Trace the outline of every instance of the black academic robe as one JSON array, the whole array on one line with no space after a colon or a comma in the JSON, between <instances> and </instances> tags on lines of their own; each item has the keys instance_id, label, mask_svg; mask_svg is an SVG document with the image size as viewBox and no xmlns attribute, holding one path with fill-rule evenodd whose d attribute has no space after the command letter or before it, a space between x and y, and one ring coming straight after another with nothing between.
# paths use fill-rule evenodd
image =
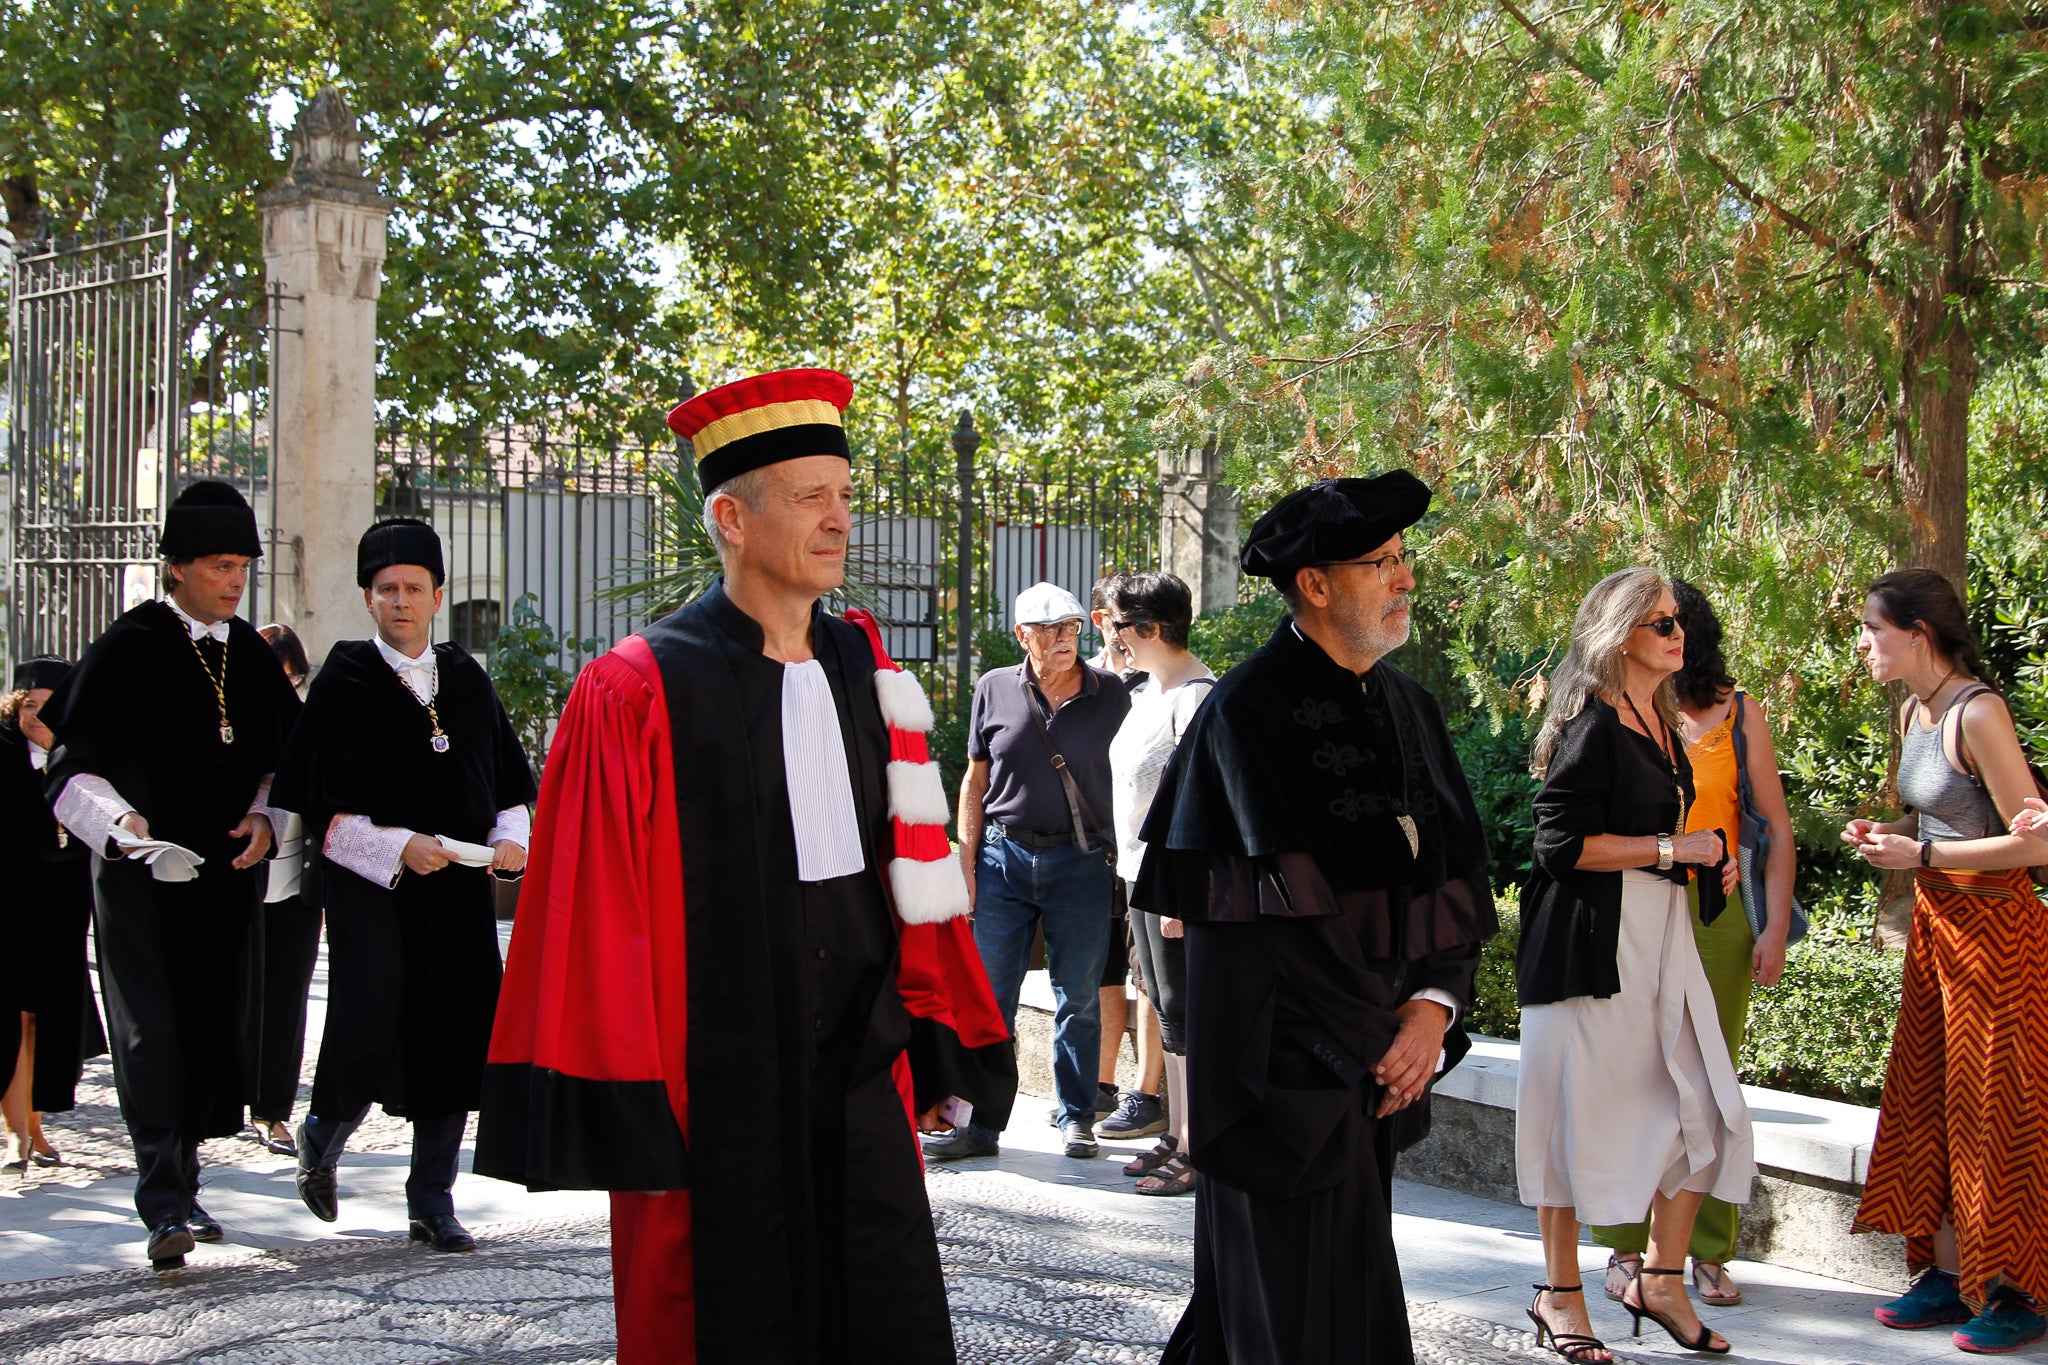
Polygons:
<instances>
[{"instance_id":1,"label":"black academic robe","mask_svg":"<svg viewBox=\"0 0 2048 1365\"><path fill-rule=\"evenodd\" d=\"M9 946L0 956L0 1076L10 1075L19 1051L20 1013L37 1016L30 1107L43 1113L73 1109L76 1085L85 1059L105 1052L105 1039L90 986L86 946L92 911L92 889L88 850L62 831L46 798L44 776L30 761L31 742L13 724L0 724L0 868L4 868L5 886L0 892L0 934Z\"/></svg>"},{"instance_id":2,"label":"black academic robe","mask_svg":"<svg viewBox=\"0 0 2048 1365\"><path fill-rule=\"evenodd\" d=\"M1373 1116L1382 1096L1370 1069L1395 1041L1400 1004L1426 988L1469 1006L1481 943L1497 928L1487 876L1490 853L1440 711L1429 693L1383 660L1361 682L1285 621L1267 645L1220 680L1179 744L1142 833L1149 847L1132 903L1188 921L1188 1043L1192 1159L1198 1170L1194 1294L1163 1359L1200 1365L1228 1362L1403 1362L1412 1358L1389 1209L1395 1153L1427 1132L1427 1095L1384 1121ZM1456 1026L1443 1041L1451 1065L1470 1045ZM1416 830L1412 850L1401 816Z\"/></svg>"},{"instance_id":3,"label":"black academic robe","mask_svg":"<svg viewBox=\"0 0 2048 1365\"><path fill-rule=\"evenodd\" d=\"M375 1100L396 1116L433 1117L477 1108L501 974L491 873L452 864L427 876L403 871L395 888L374 883L316 855L333 816L362 814L377 824L483 844L500 811L529 803L536 793L530 765L487 675L465 650L449 642L433 647L439 674L435 710L449 746L436 752L427 710L369 640L336 643L316 677L278 773L271 803L302 815L309 858L326 916L329 951L329 1000L310 1112L327 1119L345 1119Z\"/></svg>"},{"instance_id":4,"label":"black academic robe","mask_svg":"<svg viewBox=\"0 0 2048 1365\"><path fill-rule=\"evenodd\" d=\"M1011 1049L962 919L902 926L892 913L881 874L892 847L886 771L892 748L874 692L875 652L861 629L817 611L811 640L837 706L867 867L820 884L799 882L782 753L782 665L761 655L761 630L719 588L621 643L582 674L551 749L528 882L513 940L478 1137L474 1170L532 1186L675 1192L637 1206L675 1227L668 1266L637 1265L646 1238L613 1211L622 1361L952 1362L948 1309L908 1106L938 1101L922 1058L965 1098L998 1101L980 1085L1015 1085Z\"/></svg>"},{"instance_id":5,"label":"black academic robe","mask_svg":"<svg viewBox=\"0 0 2048 1365\"><path fill-rule=\"evenodd\" d=\"M274 772L299 701L266 642L249 622L234 618L226 645L209 640L199 644L216 673L226 661L226 703L234 742L221 739L216 694L182 620L159 600L129 610L93 643L39 714L57 736L46 789L53 801L72 775L88 772L103 777L147 820L152 836L181 844L206 859L196 878L183 884L156 881L145 865L92 850L96 941L109 1038L123 1117L132 1126L172 1129L192 1139L231 1135L243 1126L243 1101L253 1080L260 1009L262 869L231 867L248 842L228 834L248 813L264 778Z\"/></svg>"}]
</instances>

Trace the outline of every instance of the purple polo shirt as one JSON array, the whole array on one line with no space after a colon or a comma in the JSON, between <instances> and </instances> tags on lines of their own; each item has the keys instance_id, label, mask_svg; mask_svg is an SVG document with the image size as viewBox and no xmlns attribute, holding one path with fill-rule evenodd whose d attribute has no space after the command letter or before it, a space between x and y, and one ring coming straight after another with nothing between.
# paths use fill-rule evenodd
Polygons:
<instances>
[{"instance_id":1,"label":"purple polo shirt","mask_svg":"<svg viewBox=\"0 0 2048 1365\"><path fill-rule=\"evenodd\" d=\"M1110 835L1112 785L1108 749L1130 707L1128 692L1115 676L1083 663L1082 691L1055 712L1050 712L1026 662L985 673L977 684L971 708L968 735L968 757L990 762L990 781L983 808L987 819L1044 834L1071 833L1072 823L1060 778L1032 719L1032 710L1047 721L1047 731L1105 837Z\"/></svg>"}]
</instances>

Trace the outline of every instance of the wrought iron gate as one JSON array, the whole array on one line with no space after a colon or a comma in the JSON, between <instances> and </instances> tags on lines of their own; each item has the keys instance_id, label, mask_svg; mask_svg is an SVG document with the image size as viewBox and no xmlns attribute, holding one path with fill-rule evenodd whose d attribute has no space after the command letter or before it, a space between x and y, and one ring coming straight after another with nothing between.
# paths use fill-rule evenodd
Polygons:
<instances>
[{"instance_id":1,"label":"wrought iron gate","mask_svg":"<svg viewBox=\"0 0 2048 1365\"><path fill-rule=\"evenodd\" d=\"M120 613L160 591L155 550L162 510L182 485L202 476L223 479L238 486L255 509L268 551L243 596L242 614L260 622L274 615L280 580L295 572L289 553L279 553L273 490L277 445L271 371L288 295L227 286L187 320L174 199L161 223L23 251L12 258L9 295L8 466L13 479L8 651L16 661L45 651L74 659Z\"/></svg>"},{"instance_id":2,"label":"wrought iron gate","mask_svg":"<svg viewBox=\"0 0 2048 1365\"><path fill-rule=\"evenodd\" d=\"M73 658L127 606L155 591L154 557L158 518L168 485L169 452L179 419L175 216L168 211L161 226L119 232L13 257L10 299L9 425L14 537L10 602L10 647L16 660L47 652Z\"/></svg>"}]
</instances>

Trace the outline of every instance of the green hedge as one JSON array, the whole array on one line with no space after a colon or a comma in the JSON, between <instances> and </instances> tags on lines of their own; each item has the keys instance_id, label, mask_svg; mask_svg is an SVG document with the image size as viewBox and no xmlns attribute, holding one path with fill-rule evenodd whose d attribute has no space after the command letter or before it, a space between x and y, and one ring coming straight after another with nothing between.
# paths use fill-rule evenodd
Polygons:
<instances>
[{"instance_id":1,"label":"green hedge","mask_svg":"<svg viewBox=\"0 0 2048 1365\"><path fill-rule=\"evenodd\" d=\"M1775 988L1754 991L1740 1071L1743 1082L1787 1092L1872 1106L1878 1102L1899 1004L1903 956L1840 941L1809 941L1791 950L1784 976ZM1519 1008L1515 1001L1514 966L1520 920L1514 901L1504 898L1498 906L1502 930L1483 950L1474 1003L1466 1025L1474 1032L1506 1039L1519 1038Z\"/></svg>"}]
</instances>

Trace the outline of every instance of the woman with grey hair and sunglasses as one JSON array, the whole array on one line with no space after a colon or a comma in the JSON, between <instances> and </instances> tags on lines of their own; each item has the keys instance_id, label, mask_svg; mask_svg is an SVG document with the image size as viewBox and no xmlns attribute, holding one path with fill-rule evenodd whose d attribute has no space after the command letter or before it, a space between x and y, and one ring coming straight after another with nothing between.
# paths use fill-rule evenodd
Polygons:
<instances>
[{"instance_id":1,"label":"woman with grey hair and sunglasses","mask_svg":"<svg viewBox=\"0 0 2048 1365\"><path fill-rule=\"evenodd\" d=\"M1684 637L1669 583L1654 570L1640 568L1609 575L1589 592L1575 616L1570 649L1555 674L1531 766L1544 783L1535 800L1534 868L1524 889L1517 981L1522 1008L1522 1051L1517 1103L1517 1164L1521 1198L1539 1211L1547 1274L1529 1311L1541 1341L1575 1365L1602 1365L1614 1357L1592 1332L1578 1260L1579 1223L1631 1223L1649 1212L1650 1232L1643 1268L1623 1299L1638 1335L1647 1316L1688 1350L1725 1354L1728 1342L1701 1324L1681 1278L1694 1218L1703 1194L1744 1204L1755 1173L1750 1124L1691 930L1691 892L1696 872L1705 901L1720 891L1728 851L1719 829L1688 830L1693 783L1671 679L1684 663Z\"/></svg>"}]
</instances>

